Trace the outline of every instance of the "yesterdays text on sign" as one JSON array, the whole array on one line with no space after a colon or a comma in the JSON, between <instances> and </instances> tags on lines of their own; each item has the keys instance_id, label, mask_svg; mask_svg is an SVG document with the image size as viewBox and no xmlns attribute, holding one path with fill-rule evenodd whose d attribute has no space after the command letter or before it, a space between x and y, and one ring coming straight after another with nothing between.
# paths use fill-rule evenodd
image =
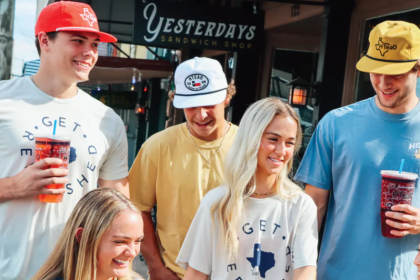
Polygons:
<instances>
[{"instance_id":1,"label":"yesterdays text on sign","mask_svg":"<svg viewBox=\"0 0 420 280\"><path fill-rule=\"evenodd\" d=\"M180 2L165 2L161 0L146 1L136 1L134 29L133 40L135 44L175 49L185 47L206 49L225 50L253 53L257 53L261 51L262 43L262 37L264 22L264 16L263 12L259 12L255 15L252 10L236 9L223 7L203 6L194 6L190 3L188 4Z\"/></svg>"}]
</instances>

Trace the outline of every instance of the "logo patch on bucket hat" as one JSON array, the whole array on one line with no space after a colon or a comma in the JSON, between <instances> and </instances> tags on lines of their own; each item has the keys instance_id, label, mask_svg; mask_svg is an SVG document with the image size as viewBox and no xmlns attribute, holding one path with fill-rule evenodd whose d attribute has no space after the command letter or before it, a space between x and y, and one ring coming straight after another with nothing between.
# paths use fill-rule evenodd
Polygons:
<instances>
[{"instance_id":1,"label":"logo patch on bucket hat","mask_svg":"<svg viewBox=\"0 0 420 280\"><path fill-rule=\"evenodd\" d=\"M187 76L185 80L185 87L193 91L199 91L204 89L208 86L209 82L209 79L204 75L200 74L194 74Z\"/></svg>"},{"instance_id":2,"label":"logo patch on bucket hat","mask_svg":"<svg viewBox=\"0 0 420 280\"><path fill-rule=\"evenodd\" d=\"M374 45L376 46L376 50L378 50L381 54L383 57L388 51L392 50L396 50L397 49L397 45L390 45L389 43L383 42L383 39L379 37L378 44Z\"/></svg>"}]
</instances>

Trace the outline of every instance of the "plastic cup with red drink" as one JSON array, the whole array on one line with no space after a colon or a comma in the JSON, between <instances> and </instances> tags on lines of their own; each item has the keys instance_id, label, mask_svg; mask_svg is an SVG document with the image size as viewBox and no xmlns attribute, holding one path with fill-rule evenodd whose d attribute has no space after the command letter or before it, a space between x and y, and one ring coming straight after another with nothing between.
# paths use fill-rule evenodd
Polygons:
<instances>
[{"instance_id":1,"label":"plastic cup with red drink","mask_svg":"<svg viewBox=\"0 0 420 280\"><path fill-rule=\"evenodd\" d=\"M62 160L62 164L58 165L51 165L44 168L44 169L57 168L64 169L68 169L69 160L70 156L70 141L68 137L62 136L50 135L52 136L35 137L35 148L36 162L37 162L46 158L58 158ZM62 202L63 198L63 194L58 194L52 195L40 194L39 198L41 202L50 203L58 203ZM64 184L51 184L46 186L46 188L51 189L59 189L64 188Z\"/></svg>"},{"instance_id":2,"label":"plastic cup with red drink","mask_svg":"<svg viewBox=\"0 0 420 280\"><path fill-rule=\"evenodd\" d=\"M392 206L400 204L406 204L411 205L412 198L414 191L418 175L414 173L385 170L384 170L380 172L382 176L381 197L381 224L382 236L390 238L403 238L400 236L396 236L390 233L391 229L392 230L400 231L400 229L395 228L387 224L386 221L388 219L397 222L401 223L401 220L397 220L388 217L384 215L388 211L392 211L391 208Z\"/></svg>"}]
</instances>

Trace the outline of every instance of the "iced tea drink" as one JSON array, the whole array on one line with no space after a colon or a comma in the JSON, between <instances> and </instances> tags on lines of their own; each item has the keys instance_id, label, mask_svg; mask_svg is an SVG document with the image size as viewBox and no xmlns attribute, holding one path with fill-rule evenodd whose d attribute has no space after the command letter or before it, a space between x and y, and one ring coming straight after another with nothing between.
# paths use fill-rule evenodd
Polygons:
<instances>
[{"instance_id":1,"label":"iced tea drink","mask_svg":"<svg viewBox=\"0 0 420 280\"><path fill-rule=\"evenodd\" d=\"M400 204L406 204L411 205L412 198L416 182L418 175L414 173L403 172L384 170L380 172L382 176L381 197L381 222L382 236L390 238L403 238L398 236L393 235L389 232L392 230L399 230L385 223L387 219L397 222L403 222L400 220L396 220L385 216L385 211L392 211L391 208L392 206Z\"/></svg>"},{"instance_id":2,"label":"iced tea drink","mask_svg":"<svg viewBox=\"0 0 420 280\"><path fill-rule=\"evenodd\" d=\"M63 163L60 165L51 165L44 168L44 169L57 168L64 169L68 169L69 160L70 156L70 140L67 139L69 138L54 136L48 137L35 137L35 153L37 162L45 158L57 158L61 159ZM62 202L63 198L63 194L52 195L48 195L40 194L39 198L41 202L50 203L57 203ZM57 189L64 188L64 184L53 184L45 186L46 188L53 189Z\"/></svg>"}]
</instances>

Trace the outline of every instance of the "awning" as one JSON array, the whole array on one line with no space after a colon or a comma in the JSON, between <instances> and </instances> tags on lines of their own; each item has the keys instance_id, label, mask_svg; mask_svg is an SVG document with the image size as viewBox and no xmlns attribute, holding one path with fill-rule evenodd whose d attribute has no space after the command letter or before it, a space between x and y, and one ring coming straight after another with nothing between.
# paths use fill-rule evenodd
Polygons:
<instances>
[{"instance_id":1,"label":"awning","mask_svg":"<svg viewBox=\"0 0 420 280\"><path fill-rule=\"evenodd\" d=\"M157 60L134 59L114 57L100 57L96 65L91 71L89 75L89 81L81 83L79 85L104 84L109 84L128 83L132 81L133 76L138 80L138 73L141 73L141 78L145 80L153 78L168 78L172 73L173 69L171 64L169 61Z\"/></svg>"},{"instance_id":2,"label":"awning","mask_svg":"<svg viewBox=\"0 0 420 280\"><path fill-rule=\"evenodd\" d=\"M81 83L79 85L100 84L113 84L128 83L132 81L133 75L137 80L138 76L137 68L120 68L98 67L95 66L91 71L89 75L89 81ZM171 74L171 72L167 71L141 70L143 71L138 70L140 71L142 80L153 78L168 78Z\"/></svg>"}]
</instances>

